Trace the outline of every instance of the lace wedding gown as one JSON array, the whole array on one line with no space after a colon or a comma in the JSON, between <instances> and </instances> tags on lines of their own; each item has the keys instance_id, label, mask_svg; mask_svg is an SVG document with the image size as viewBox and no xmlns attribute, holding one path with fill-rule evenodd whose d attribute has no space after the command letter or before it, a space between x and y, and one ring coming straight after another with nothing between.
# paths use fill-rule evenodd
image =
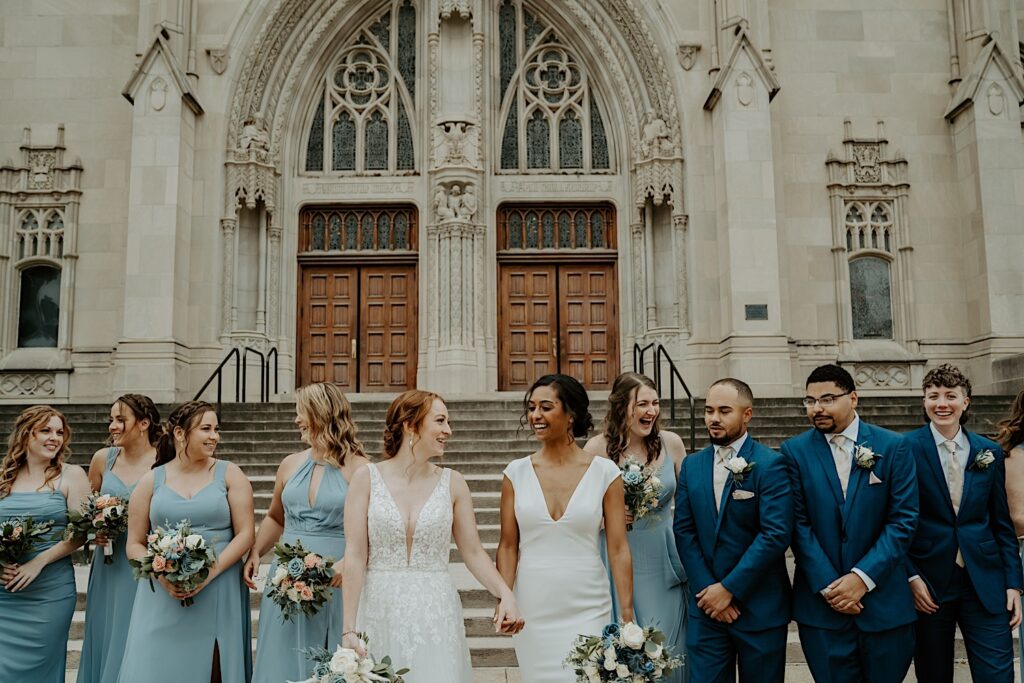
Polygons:
<instances>
[{"instance_id":1,"label":"lace wedding gown","mask_svg":"<svg viewBox=\"0 0 1024 683\"><path fill-rule=\"evenodd\" d=\"M357 628L369 637L369 651L377 658L390 654L396 670L407 666L411 671L404 676L407 683L473 683L469 650L466 640L460 599L450 579L448 571L453 515L450 488L450 470L444 469L436 486L419 513L414 529L411 550L407 551L405 524L400 511L376 466L369 464L371 484L368 512L368 560L366 577L357 617Z\"/></svg>"}]
</instances>

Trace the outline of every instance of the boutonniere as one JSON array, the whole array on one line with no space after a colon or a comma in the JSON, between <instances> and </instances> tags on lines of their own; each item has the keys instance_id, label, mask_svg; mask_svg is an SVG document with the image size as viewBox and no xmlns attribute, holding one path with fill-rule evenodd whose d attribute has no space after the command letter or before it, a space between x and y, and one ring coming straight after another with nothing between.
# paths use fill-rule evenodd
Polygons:
<instances>
[{"instance_id":1,"label":"boutonniere","mask_svg":"<svg viewBox=\"0 0 1024 683\"><path fill-rule=\"evenodd\" d=\"M976 469L983 471L987 469L995 461L995 457L990 449L983 449L977 453L974 459L974 465Z\"/></svg>"},{"instance_id":2,"label":"boutonniere","mask_svg":"<svg viewBox=\"0 0 1024 683\"><path fill-rule=\"evenodd\" d=\"M854 460L857 466L868 471L872 471L880 456L873 451L868 445L857 445L854 455Z\"/></svg>"},{"instance_id":3,"label":"boutonniere","mask_svg":"<svg viewBox=\"0 0 1024 683\"><path fill-rule=\"evenodd\" d=\"M725 467L729 470L734 484L741 484L747 476L753 469L755 463L746 461L743 457L735 456L725 463Z\"/></svg>"}]
</instances>

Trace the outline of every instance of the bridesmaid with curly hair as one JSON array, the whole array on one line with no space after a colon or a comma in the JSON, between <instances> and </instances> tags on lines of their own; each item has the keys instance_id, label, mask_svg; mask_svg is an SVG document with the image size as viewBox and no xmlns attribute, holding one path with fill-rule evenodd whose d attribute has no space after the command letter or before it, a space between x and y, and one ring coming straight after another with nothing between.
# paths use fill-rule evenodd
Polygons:
<instances>
[{"instance_id":1,"label":"bridesmaid with curly hair","mask_svg":"<svg viewBox=\"0 0 1024 683\"><path fill-rule=\"evenodd\" d=\"M68 522L68 509L78 509L90 490L83 468L64 463L70 452L71 431L64 414L48 406L32 406L19 415L9 438L8 450L0 465L0 520L31 517L37 522L54 521L53 534L41 542L16 564L3 566L0 583L0 681L30 681L34 683L60 683L64 682L68 632L76 601L76 588L70 555L81 543L59 540Z\"/></svg>"}]
</instances>

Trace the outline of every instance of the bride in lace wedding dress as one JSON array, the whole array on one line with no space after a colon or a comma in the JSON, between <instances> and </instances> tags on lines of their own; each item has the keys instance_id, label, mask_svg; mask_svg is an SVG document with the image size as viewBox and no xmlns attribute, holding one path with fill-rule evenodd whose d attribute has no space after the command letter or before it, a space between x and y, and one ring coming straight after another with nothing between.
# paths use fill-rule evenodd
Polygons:
<instances>
[{"instance_id":1,"label":"bride in lace wedding dress","mask_svg":"<svg viewBox=\"0 0 1024 683\"><path fill-rule=\"evenodd\" d=\"M516 633L524 626L514 597L480 543L469 488L459 473L432 465L428 460L443 454L446 440L451 434L446 406L438 395L413 389L400 395L389 407L386 419L383 461L358 470L351 481L345 509L346 550L343 568L344 646L363 651L356 631L367 633L370 651L376 656L390 655L396 669L408 667L407 683L472 683L473 678L460 600L448 574L450 544L453 535L467 568L499 600L494 619L496 632Z\"/></svg>"}]
</instances>

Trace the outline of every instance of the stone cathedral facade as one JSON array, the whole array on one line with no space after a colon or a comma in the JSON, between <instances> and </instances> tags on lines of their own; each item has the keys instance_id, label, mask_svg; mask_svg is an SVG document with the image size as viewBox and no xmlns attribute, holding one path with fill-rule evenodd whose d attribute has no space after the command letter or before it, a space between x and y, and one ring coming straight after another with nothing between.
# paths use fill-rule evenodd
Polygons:
<instances>
[{"instance_id":1,"label":"stone cathedral facade","mask_svg":"<svg viewBox=\"0 0 1024 683\"><path fill-rule=\"evenodd\" d=\"M354 393L426 387L452 396L523 390L542 372L569 372L597 391L633 364L634 348L661 344L697 392L723 374L745 378L759 396L794 396L811 367L834 360L850 368L863 392L914 392L928 364L953 360L969 370L979 392L1015 391L1024 379L1024 138L1022 134L1024 0L862 0L840 10L835 2L780 0L114 0L7 3L0 7L0 323L0 401L106 401L121 391L141 391L165 402L190 397L232 348L246 349L245 362L276 350L280 394L308 381L329 380Z\"/></svg>"}]
</instances>

